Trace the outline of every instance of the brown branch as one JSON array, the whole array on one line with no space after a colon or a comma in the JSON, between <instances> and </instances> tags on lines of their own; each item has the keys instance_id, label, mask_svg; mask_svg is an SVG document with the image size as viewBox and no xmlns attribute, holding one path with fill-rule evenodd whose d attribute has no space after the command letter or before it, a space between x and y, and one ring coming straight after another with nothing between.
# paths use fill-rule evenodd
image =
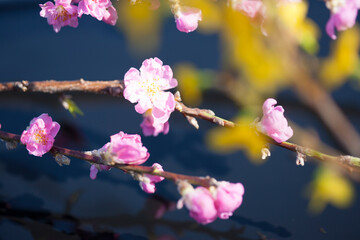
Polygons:
<instances>
[{"instance_id":1,"label":"brown branch","mask_svg":"<svg viewBox=\"0 0 360 240\"><path fill-rule=\"evenodd\" d=\"M27 82L29 81L16 82L0 83L0 92L13 91L33 92L54 93L59 93L75 91L102 94L109 94L113 96L121 96L124 88L123 81L118 80L110 81L87 81L80 79L81 80L69 81L55 81L53 80L45 81ZM350 172L355 171L360 172L360 158L348 155L344 156L343 155L335 156L325 154L310 148L287 142L278 143L267 137L269 143L273 144L288 150L301 153L307 156L323 162L328 162L335 163L349 170ZM218 125L225 127L232 128L237 125L233 122L216 116L211 110L194 108L188 107L182 103L179 97L176 104L176 110L180 112L185 116L192 118L200 118ZM91 162L96 163L96 157L87 155L85 153L58 147L54 147L53 149L64 155L71 156ZM125 171L135 171L139 170L143 173L152 173L152 167L134 166L120 166L116 166ZM160 175L169 179L189 179L190 176L182 175L169 175L165 172ZM199 185L208 184L210 180L206 178L198 182L199 178L195 177L191 183ZM158 173L153 173L154 175L158 175Z\"/></svg>"},{"instance_id":2,"label":"brown branch","mask_svg":"<svg viewBox=\"0 0 360 240\"><path fill-rule=\"evenodd\" d=\"M0 83L0 92L18 91L25 92L35 92L50 93L77 92L84 92L100 94L107 94L113 96L122 96L123 88L124 90L123 82L119 80L107 81L87 81L80 79L81 80L65 81L57 81L53 80L29 82L24 80L20 82L14 82Z\"/></svg>"},{"instance_id":3,"label":"brown branch","mask_svg":"<svg viewBox=\"0 0 360 240\"><path fill-rule=\"evenodd\" d=\"M206 187L213 185L216 181L215 179L208 177L201 177L185 175L166 171L160 172L155 170L151 167L134 165L118 164L108 166L114 167L120 169L126 173L131 173L131 172L143 174L148 174L160 176L172 181L176 182L180 180L185 180L194 185L200 185ZM98 164L109 165L103 161L100 157L93 155L87 152L78 151L60 147L54 145L50 151L53 155L60 154L67 156L72 157L83 160L93 164ZM15 134L6 132L0 130L0 139L9 142L16 142L20 143L20 135Z\"/></svg>"}]
</instances>

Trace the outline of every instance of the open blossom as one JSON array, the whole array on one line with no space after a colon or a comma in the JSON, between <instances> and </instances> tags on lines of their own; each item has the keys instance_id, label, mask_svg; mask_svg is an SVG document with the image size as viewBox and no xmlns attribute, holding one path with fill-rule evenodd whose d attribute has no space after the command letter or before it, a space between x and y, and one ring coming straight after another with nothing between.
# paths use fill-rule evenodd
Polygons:
<instances>
[{"instance_id":1,"label":"open blossom","mask_svg":"<svg viewBox=\"0 0 360 240\"><path fill-rule=\"evenodd\" d=\"M70 26L76 28L78 25L77 6L73 5L71 5L71 0L55 0L55 5L54 3L49 1L44 4L40 4L41 9L40 14L41 17L47 18L48 23L49 25L53 25L53 28L56 33L60 31L61 27L68 26Z\"/></svg>"},{"instance_id":2,"label":"open blossom","mask_svg":"<svg viewBox=\"0 0 360 240\"><path fill-rule=\"evenodd\" d=\"M164 123L157 121L154 118L150 112L150 114L146 112L143 116L144 117L143 121L140 125L143 131L143 134L146 136L156 136L160 133L167 134L169 131L169 123L167 122Z\"/></svg>"},{"instance_id":3,"label":"open blossom","mask_svg":"<svg viewBox=\"0 0 360 240\"><path fill-rule=\"evenodd\" d=\"M326 25L326 32L332 39L336 39L335 28L339 31L343 31L354 26L357 18L358 10L360 7L360 0L328 0L326 3L327 7L331 10L331 15Z\"/></svg>"},{"instance_id":4,"label":"open blossom","mask_svg":"<svg viewBox=\"0 0 360 240\"><path fill-rule=\"evenodd\" d=\"M147 174L142 175L142 179L139 184L140 184L141 189L147 193L154 193L156 189L155 184L164 180L164 177ZM154 163L152 166L154 170L154 171L163 172L163 169L161 165L157 163Z\"/></svg>"},{"instance_id":5,"label":"open blossom","mask_svg":"<svg viewBox=\"0 0 360 240\"><path fill-rule=\"evenodd\" d=\"M35 156L41 156L49 151L52 147L55 140L54 139L58 132L60 128L60 126L57 122L53 122L51 117L47 114L43 114L31 120L30 125L26 130L24 130L21 136L21 143L26 145L26 147L29 153Z\"/></svg>"},{"instance_id":6,"label":"open blossom","mask_svg":"<svg viewBox=\"0 0 360 240\"><path fill-rule=\"evenodd\" d=\"M78 5L78 14L80 18L83 14L90 15L100 21L102 21L102 20L107 23L112 25L116 25L115 24L118 18L116 10L113 6L110 0L81 0Z\"/></svg>"},{"instance_id":7,"label":"open blossom","mask_svg":"<svg viewBox=\"0 0 360 240\"><path fill-rule=\"evenodd\" d=\"M224 181L217 183L219 184L216 189L215 192L215 204L218 214L219 218L224 219L228 219L232 214L241 204L243 199L244 189L243 185L240 183L231 183Z\"/></svg>"},{"instance_id":8,"label":"open blossom","mask_svg":"<svg viewBox=\"0 0 360 240\"><path fill-rule=\"evenodd\" d=\"M111 169L111 167L106 165L98 164L92 164L90 168L90 177L92 180L96 179L98 171L107 170L107 171Z\"/></svg>"},{"instance_id":9,"label":"open blossom","mask_svg":"<svg viewBox=\"0 0 360 240\"><path fill-rule=\"evenodd\" d=\"M283 142L289 139L293 134L293 130L288 124L287 120L284 116L284 110L282 106L273 106L278 102L274 99L270 98L264 102L263 107L263 116L260 123L260 130L272 138L279 143Z\"/></svg>"},{"instance_id":10,"label":"open blossom","mask_svg":"<svg viewBox=\"0 0 360 240\"><path fill-rule=\"evenodd\" d=\"M171 69L168 65L164 65L160 59L156 58L150 58L143 61L140 71L134 68L132 68L125 74L124 79L125 88L123 93L125 99L126 99L133 103L137 103L135 109L138 113L142 114L151 109L151 116L159 123L166 123L170 116L171 112L173 112L175 108L175 102L174 95L170 92L164 92L177 86L177 80L173 78L173 73Z\"/></svg>"},{"instance_id":11,"label":"open blossom","mask_svg":"<svg viewBox=\"0 0 360 240\"><path fill-rule=\"evenodd\" d=\"M139 165L143 163L148 159L150 155L148 152L147 148L142 145L141 138L138 134L127 134L121 131L116 134L111 136L111 141L103 146L98 152L104 156L107 161L116 163L121 164L126 164Z\"/></svg>"},{"instance_id":12,"label":"open blossom","mask_svg":"<svg viewBox=\"0 0 360 240\"><path fill-rule=\"evenodd\" d=\"M198 21L202 21L202 13L200 9L189 7L179 7L175 14L175 18L176 26L179 31L188 33L193 31L197 29L198 25Z\"/></svg>"},{"instance_id":13,"label":"open blossom","mask_svg":"<svg viewBox=\"0 0 360 240\"><path fill-rule=\"evenodd\" d=\"M109 0L83 0L79 2L78 7L78 14L80 18L83 14L90 15L95 18L96 18L100 21L103 19L106 8L107 8L112 5L111 1Z\"/></svg>"}]
</instances>

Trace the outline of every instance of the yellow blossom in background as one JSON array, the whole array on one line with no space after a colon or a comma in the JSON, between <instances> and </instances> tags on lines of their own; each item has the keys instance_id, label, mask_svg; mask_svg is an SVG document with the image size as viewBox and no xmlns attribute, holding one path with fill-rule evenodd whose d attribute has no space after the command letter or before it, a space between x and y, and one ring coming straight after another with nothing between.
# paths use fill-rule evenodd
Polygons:
<instances>
[{"instance_id":1,"label":"yellow blossom in background","mask_svg":"<svg viewBox=\"0 0 360 240\"><path fill-rule=\"evenodd\" d=\"M214 33L218 31L221 26L222 22L222 15L219 2L206 0L180 0L180 4L184 6L194 7L200 9L202 12L202 21L199 22L199 25L198 30L203 33Z\"/></svg>"},{"instance_id":2,"label":"yellow blossom in background","mask_svg":"<svg viewBox=\"0 0 360 240\"><path fill-rule=\"evenodd\" d=\"M224 153L230 153L239 150L244 150L247 155L252 162L257 163L261 163L265 161L261 159L261 150L267 143L265 139L261 135L257 134L255 130L252 126L254 120L247 117L242 117L235 121L238 125L236 127L231 129L222 127L218 127L213 129L209 131L206 137L207 145L213 150L217 152Z\"/></svg>"},{"instance_id":3,"label":"yellow blossom in background","mask_svg":"<svg viewBox=\"0 0 360 240\"><path fill-rule=\"evenodd\" d=\"M333 42L331 54L327 59L323 60L320 71L320 77L325 86L332 89L336 88L342 85L347 79L351 74L355 72L357 67L358 67L359 57L358 53L359 49L359 36L360 32L357 26L342 32L338 32L339 36L337 40Z\"/></svg>"},{"instance_id":4,"label":"yellow blossom in background","mask_svg":"<svg viewBox=\"0 0 360 240\"><path fill-rule=\"evenodd\" d=\"M246 16L239 12L227 7L224 10L225 14L224 17L223 38L224 42L223 46L226 59L230 65L238 69L242 74L242 81L247 81L249 86L248 91L255 91L262 93L272 94L281 87L287 84L286 77L287 73L286 62L283 61L276 46L271 43L269 38L263 35L261 30L260 23L254 22Z\"/></svg>"},{"instance_id":5,"label":"yellow blossom in background","mask_svg":"<svg viewBox=\"0 0 360 240\"><path fill-rule=\"evenodd\" d=\"M149 53L156 52L159 46L160 40L160 29L162 22L162 8L156 9L157 10L152 9L152 0L145 0L134 3L136 4L131 4L127 1L116 1L117 6L118 16L119 16L118 25L124 32L133 51L137 53Z\"/></svg>"},{"instance_id":6,"label":"yellow blossom in background","mask_svg":"<svg viewBox=\"0 0 360 240\"><path fill-rule=\"evenodd\" d=\"M195 106L200 104L201 103L202 95L199 81L200 81L199 77L200 77L197 70L193 65L189 64L181 64L176 66L174 71L176 77L178 81L178 87L181 94L182 100L186 103L192 106Z\"/></svg>"},{"instance_id":7,"label":"yellow blossom in background","mask_svg":"<svg viewBox=\"0 0 360 240\"><path fill-rule=\"evenodd\" d=\"M294 36L301 46L309 53L313 54L317 52L319 47L317 40L319 36L319 31L318 27L315 22L305 17L308 10L308 4L304 1L299 2L285 2L278 5L277 10L277 15L281 21L283 25L287 28L286 30L291 32L291 35Z\"/></svg>"},{"instance_id":8,"label":"yellow blossom in background","mask_svg":"<svg viewBox=\"0 0 360 240\"><path fill-rule=\"evenodd\" d=\"M190 63L181 63L176 65L174 69L174 74L178 82L178 88L181 94L181 99L182 97L183 102L192 106L196 106L200 104L202 100L202 91L213 87L215 80L215 75L214 71L207 69L198 69Z\"/></svg>"},{"instance_id":9,"label":"yellow blossom in background","mask_svg":"<svg viewBox=\"0 0 360 240\"><path fill-rule=\"evenodd\" d=\"M309 208L311 212L317 213L322 212L325 208L327 204L331 204L339 208L345 208L349 206L352 202L354 198L354 188L349 180L343 177L337 172L333 169L324 167L321 167L317 170L315 178L309 187L308 191L310 200L309 204Z\"/></svg>"}]
</instances>

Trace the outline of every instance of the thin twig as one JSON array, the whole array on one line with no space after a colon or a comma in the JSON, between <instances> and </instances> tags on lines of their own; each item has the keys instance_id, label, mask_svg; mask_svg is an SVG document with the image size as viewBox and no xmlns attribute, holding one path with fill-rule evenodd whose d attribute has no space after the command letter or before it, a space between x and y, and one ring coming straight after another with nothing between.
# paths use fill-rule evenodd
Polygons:
<instances>
[{"instance_id":1,"label":"thin twig","mask_svg":"<svg viewBox=\"0 0 360 240\"><path fill-rule=\"evenodd\" d=\"M151 167L134 165L120 164L117 164L108 166L114 167L120 169L126 173L130 173L132 172L144 174L149 174L163 177L169 180L176 182L180 180L186 180L191 184L205 186L203 187L208 187L215 184L216 180L208 176L206 177L201 177L185 175L166 171L160 172L161 171L156 171ZM87 152L78 151L60 147L56 146L53 146L50 151L53 154L61 154L67 156L72 157L83 160L93 164L98 164L109 165L99 157L91 154ZM15 134L3 131L0 130L0 139L9 142L20 142L20 135Z\"/></svg>"},{"instance_id":2,"label":"thin twig","mask_svg":"<svg viewBox=\"0 0 360 240\"><path fill-rule=\"evenodd\" d=\"M21 81L14 82L0 83L0 92L10 92L14 91L27 92L35 92L50 93L77 92L84 92L102 94L107 94L113 96L121 96L124 88L123 82L119 80L107 81L86 81L82 79L78 79L80 80L64 81L49 80L45 81L36 81L30 82L25 80Z\"/></svg>"}]
</instances>

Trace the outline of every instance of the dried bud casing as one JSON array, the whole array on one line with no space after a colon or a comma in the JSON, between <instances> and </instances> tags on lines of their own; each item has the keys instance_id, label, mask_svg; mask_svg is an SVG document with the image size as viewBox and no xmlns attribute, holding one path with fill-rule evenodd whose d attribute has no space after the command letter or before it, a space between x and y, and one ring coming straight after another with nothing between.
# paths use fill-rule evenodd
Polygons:
<instances>
[{"instance_id":1,"label":"dried bud casing","mask_svg":"<svg viewBox=\"0 0 360 240\"><path fill-rule=\"evenodd\" d=\"M60 165L58 166L66 165L70 165L71 160L67 157L65 155L59 154L55 154L54 159L55 157L56 162Z\"/></svg>"}]
</instances>

